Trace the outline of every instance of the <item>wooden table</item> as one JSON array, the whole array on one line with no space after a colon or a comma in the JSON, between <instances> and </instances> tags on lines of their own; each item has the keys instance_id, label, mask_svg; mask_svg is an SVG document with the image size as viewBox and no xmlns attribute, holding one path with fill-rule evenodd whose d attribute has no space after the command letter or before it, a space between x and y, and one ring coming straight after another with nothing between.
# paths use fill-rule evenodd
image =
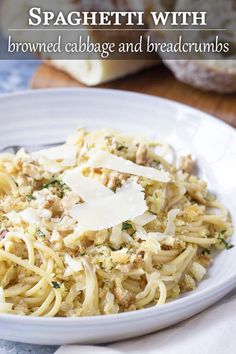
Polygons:
<instances>
[{"instance_id":1,"label":"wooden table","mask_svg":"<svg viewBox=\"0 0 236 354\"><path fill-rule=\"evenodd\" d=\"M236 94L228 95L222 95L214 93L206 93L177 81L169 70L162 65L157 66L157 67L143 71L137 74L109 83L101 85L99 87L125 90L144 93L171 99L178 101L202 110L222 119L236 128ZM67 75L43 63L34 75L31 81L31 87L35 89L42 88L65 87L82 87L84 86Z\"/></svg>"}]
</instances>

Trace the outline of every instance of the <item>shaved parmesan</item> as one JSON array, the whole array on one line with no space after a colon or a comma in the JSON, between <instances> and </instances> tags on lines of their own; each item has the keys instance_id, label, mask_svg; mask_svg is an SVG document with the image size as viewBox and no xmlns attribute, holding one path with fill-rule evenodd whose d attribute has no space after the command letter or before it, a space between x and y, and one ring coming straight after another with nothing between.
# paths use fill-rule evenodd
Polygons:
<instances>
[{"instance_id":1,"label":"shaved parmesan","mask_svg":"<svg viewBox=\"0 0 236 354\"><path fill-rule=\"evenodd\" d=\"M164 171L160 171L154 168L141 166L136 164L131 161L127 160L112 154L105 151L99 151L94 154L88 161L85 165L94 168L105 168L113 170L120 172L143 177L160 182L167 183L170 179L169 173Z\"/></svg>"},{"instance_id":2,"label":"shaved parmesan","mask_svg":"<svg viewBox=\"0 0 236 354\"><path fill-rule=\"evenodd\" d=\"M65 271L64 276L69 276L73 274L82 270L83 270L82 260L74 259L68 254L66 252L65 257L65 262L68 266L66 270Z\"/></svg>"},{"instance_id":3,"label":"shaved parmesan","mask_svg":"<svg viewBox=\"0 0 236 354\"><path fill-rule=\"evenodd\" d=\"M20 224L22 220L18 212L12 211L10 212L6 214L5 213L5 217L7 217L9 221L15 224Z\"/></svg>"},{"instance_id":4,"label":"shaved parmesan","mask_svg":"<svg viewBox=\"0 0 236 354\"><path fill-rule=\"evenodd\" d=\"M145 200L145 196L140 185L134 181L129 181L113 195L87 202L75 206L71 209L70 214L74 219L78 221L78 226L80 233L87 231L97 231L107 229L143 214L148 209ZM74 234L76 235L70 235L65 238L66 242L76 239L79 233Z\"/></svg>"},{"instance_id":5,"label":"shaved parmesan","mask_svg":"<svg viewBox=\"0 0 236 354\"><path fill-rule=\"evenodd\" d=\"M65 144L60 146L35 152L31 156L36 159L39 163L41 165L49 172L54 173L60 172L63 168L73 166L76 162L76 147L73 145L69 144Z\"/></svg>"},{"instance_id":6,"label":"shaved parmesan","mask_svg":"<svg viewBox=\"0 0 236 354\"><path fill-rule=\"evenodd\" d=\"M34 153L35 156L44 157L48 159L48 160L57 161L63 160L70 161L68 160L75 162L76 152L75 145L65 144L59 146L48 149L41 150Z\"/></svg>"},{"instance_id":7,"label":"shaved parmesan","mask_svg":"<svg viewBox=\"0 0 236 354\"><path fill-rule=\"evenodd\" d=\"M147 212L148 213L144 213L144 214L137 217L132 220L132 222L138 225L143 226L147 224L156 219L156 215L152 214Z\"/></svg>"},{"instance_id":8,"label":"shaved parmesan","mask_svg":"<svg viewBox=\"0 0 236 354\"><path fill-rule=\"evenodd\" d=\"M20 224L22 221L27 223L30 224L40 224L40 218L36 210L32 208L26 208L26 209L20 212L17 212L13 211L9 213L5 214L5 215L8 219L10 221L16 224Z\"/></svg>"},{"instance_id":9,"label":"shaved parmesan","mask_svg":"<svg viewBox=\"0 0 236 354\"><path fill-rule=\"evenodd\" d=\"M40 218L36 210L32 208L28 208L19 213L19 214L23 221L29 224L35 224L39 225L40 223Z\"/></svg>"},{"instance_id":10,"label":"shaved parmesan","mask_svg":"<svg viewBox=\"0 0 236 354\"><path fill-rule=\"evenodd\" d=\"M78 193L82 198L84 201L88 201L97 198L105 197L110 196L114 194L110 189L106 187L101 183L97 181L94 179L88 177L84 177L80 170L80 168L74 168L76 169L66 171L62 176L62 180L74 193Z\"/></svg>"},{"instance_id":11,"label":"shaved parmesan","mask_svg":"<svg viewBox=\"0 0 236 354\"><path fill-rule=\"evenodd\" d=\"M63 171L64 167L62 163L60 162L51 161L43 157L38 159L38 163L42 166L44 170L53 174L59 173L59 172Z\"/></svg>"},{"instance_id":12,"label":"shaved parmesan","mask_svg":"<svg viewBox=\"0 0 236 354\"><path fill-rule=\"evenodd\" d=\"M111 245L115 248L119 248L123 241L122 233L123 235L122 228L122 224L120 224L113 227L112 230L110 237L110 241Z\"/></svg>"},{"instance_id":13,"label":"shaved parmesan","mask_svg":"<svg viewBox=\"0 0 236 354\"><path fill-rule=\"evenodd\" d=\"M156 239L160 244L165 243L165 245L173 246L175 242L175 241L174 237L168 235L163 233L157 232L151 232L153 233L148 233L148 238L151 234L151 237Z\"/></svg>"}]
</instances>

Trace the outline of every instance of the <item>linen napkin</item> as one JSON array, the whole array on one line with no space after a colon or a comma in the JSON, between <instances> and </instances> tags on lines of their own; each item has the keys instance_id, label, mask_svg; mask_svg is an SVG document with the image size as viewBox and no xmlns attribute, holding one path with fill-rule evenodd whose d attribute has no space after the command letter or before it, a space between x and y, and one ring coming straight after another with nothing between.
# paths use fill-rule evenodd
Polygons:
<instances>
[{"instance_id":1,"label":"linen napkin","mask_svg":"<svg viewBox=\"0 0 236 354\"><path fill-rule=\"evenodd\" d=\"M56 351L55 354L154 354L158 353L163 354L232 354L236 353L236 289L222 300L207 310L189 319L162 331L149 335L134 339L105 346L87 346L81 345L67 346L63 346Z\"/></svg>"}]
</instances>

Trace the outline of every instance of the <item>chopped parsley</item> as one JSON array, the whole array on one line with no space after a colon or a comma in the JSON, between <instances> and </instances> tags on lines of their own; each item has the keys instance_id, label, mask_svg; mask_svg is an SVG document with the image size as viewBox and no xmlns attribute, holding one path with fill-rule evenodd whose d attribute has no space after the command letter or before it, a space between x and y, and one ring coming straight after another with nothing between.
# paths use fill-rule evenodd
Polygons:
<instances>
[{"instance_id":1,"label":"chopped parsley","mask_svg":"<svg viewBox=\"0 0 236 354\"><path fill-rule=\"evenodd\" d=\"M16 184L17 187L19 187L19 185L15 179L13 179L15 184Z\"/></svg>"},{"instance_id":2,"label":"chopped parsley","mask_svg":"<svg viewBox=\"0 0 236 354\"><path fill-rule=\"evenodd\" d=\"M219 236L218 239L219 240L222 245L223 243L223 246L226 247L224 248L228 250L233 248L234 246L234 245L226 241L223 236Z\"/></svg>"},{"instance_id":3,"label":"chopped parsley","mask_svg":"<svg viewBox=\"0 0 236 354\"><path fill-rule=\"evenodd\" d=\"M225 240L224 236L227 231L228 230L222 230L219 235L218 239L220 242L225 248L226 249L228 250L233 248L234 246L234 245L230 243Z\"/></svg>"},{"instance_id":4,"label":"chopped parsley","mask_svg":"<svg viewBox=\"0 0 236 354\"><path fill-rule=\"evenodd\" d=\"M212 252L208 249L204 249L202 252L202 255L210 255L211 253Z\"/></svg>"},{"instance_id":5,"label":"chopped parsley","mask_svg":"<svg viewBox=\"0 0 236 354\"><path fill-rule=\"evenodd\" d=\"M159 168L161 163L159 160L153 160L152 165L154 168Z\"/></svg>"},{"instance_id":6,"label":"chopped parsley","mask_svg":"<svg viewBox=\"0 0 236 354\"><path fill-rule=\"evenodd\" d=\"M53 177L49 180L49 182L43 185L42 189L47 189L54 186L56 183L59 183L59 180L57 178Z\"/></svg>"},{"instance_id":7,"label":"chopped parsley","mask_svg":"<svg viewBox=\"0 0 236 354\"><path fill-rule=\"evenodd\" d=\"M55 289L59 289L60 288L60 284L58 282L54 281L52 281L52 287Z\"/></svg>"},{"instance_id":8,"label":"chopped parsley","mask_svg":"<svg viewBox=\"0 0 236 354\"><path fill-rule=\"evenodd\" d=\"M58 177L52 177L50 181L49 179L49 182L43 185L42 189L51 189L55 195L56 194L59 198L63 198L66 191L70 190L68 186L57 178Z\"/></svg>"},{"instance_id":9,"label":"chopped parsley","mask_svg":"<svg viewBox=\"0 0 236 354\"><path fill-rule=\"evenodd\" d=\"M122 225L122 231L128 230L132 228L132 225L128 222L123 222Z\"/></svg>"},{"instance_id":10,"label":"chopped parsley","mask_svg":"<svg viewBox=\"0 0 236 354\"><path fill-rule=\"evenodd\" d=\"M127 147L123 145L118 145L117 150L119 151L128 150L128 147Z\"/></svg>"},{"instance_id":11,"label":"chopped parsley","mask_svg":"<svg viewBox=\"0 0 236 354\"><path fill-rule=\"evenodd\" d=\"M36 200L36 198L31 194L32 195L27 195L26 198L28 201Z\"/></svg>"},{"instance_id":12,"label":"chopped parsley","mask_svg":"<svg viewBox=\"0 0 236 354\"><path fill-rule=\"evenodd\" d=\"M45 238L45 235L42 231L38 229L37 232L37 236L41 238Z\"/></svg>"}]
</instances>

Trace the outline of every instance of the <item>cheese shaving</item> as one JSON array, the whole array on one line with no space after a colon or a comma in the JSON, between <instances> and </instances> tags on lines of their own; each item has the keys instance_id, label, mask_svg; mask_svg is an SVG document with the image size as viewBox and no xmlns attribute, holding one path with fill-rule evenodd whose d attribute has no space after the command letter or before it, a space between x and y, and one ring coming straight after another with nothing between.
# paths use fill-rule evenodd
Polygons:
<instances>
[{"instance_id":1,"label":"cheese shaving","mask_svg":"<svg viewBox=\"0 0 236 354\"><path fill-rule=\"evenodd\" d=\"M23 221L29 224L35 224L39 225L40 223L40 218L37 212L37 211L32 208L28 208L23 211L19 213L19 214Z\"/></svg>"},{"instance_id":2,"label":"cheese shaving","mask_svg":"<svg viewBox=\"0 0 236 354\"><path fill-rule=\"evenodd\" d=\"M20 224L22 221L28 224L32 224L39 225L40 223L40 218L36 210L32 208L26 208L26 209L20 212L17 212L13 211L6 214L5 215L8 219L9 221L14 222L18 224Z\"/></svg>"},{"instance_id":3,"label":"cheese shaving","mask_svg":"<svg viewBox=\"0 0 236 354\"><path fill-rule=\"evenodd\" d=\"M70 214L78 223L79 230L82 232L87 231L97 231L107 229L143 214L147 209L144 193L140 185L134 181L129 181L114 194L110 196L83 203L75 206L71 209ZM71 236L69 236L65 239L69 240Z\"/></svg>"},{"instance_id":4,"label":"cheese shaving","mask_svg":"<svg viewBox=\"0 0 236 354\"><path fill-rule=\"evenodd\" d=\"M88 201L93 199L95 198L99 198L111 196L114 194L110 189L106 187L101 183L91 178L83 176L81 172L80 168L74 168L76 169L66 171L62 176L62 181L68 186L69 186L73 193L78 193L80 197L81 196L84 201Z\"/></svg>"},{"instance_id":5,"label":"cheese shaving","mask_svg":"<svg viewBox=\"0 0 236 354\"><path fill-rule=\"evenodd\" d=\"M144 213L144 214L137 217L132 220L132 222L138 225L143 226L147 224L156 219L157 216L153 214L146 212L148 213Z\"/></svg>"},{"instance_id":6,"label":"cheese shaving","mask_svg":"<svg viewBox=\"0 0 236 354\"><path fill-rule=\"evenodd\" d=\"M60 160L66 161L70 161L68 160L75 162L76 152L75 146L69 144L66 144L47 149L41 150L37 152L33 153L33 155L40 157L44 157L48 159L48 160L57 161L62 161Z\"/></svg>"},{"instance_id":7,"label":"cheese shaving","mask_svg":"<svg viewBox=\"0 0 236 354\"><path fill-rule=\"evenodd\" d=\"M64 274L65 276L69 276L73 274L82 270L83 270L82 260L74 259L68 254L66 252L65 257L65 262L68 266Z\"/></svg>"},{"instance_id":8,"label":"cheese shaving","mask_svg":"<svg viewBox=\"0 0 236 354\"><path fill-rule=\"evenodd\" d=\"M147 167L136 164L129 160L126 160L122 158L102 150L97 152L90 158L86 164L86 166L94 168L104 168L114 170L120 172L147 178L159 182L166 183L170 181L170 177L168 172L155 169L151 167Z\"/></svg>"},{"instance_id":9,"label":"cheese shaving","mask_svg":"<svg viewBox=\"0 0 236 354\"><path fill-rule=\"evenodd\" d=\"M53 173L57 173L61 171L65 167L69 167L74 165L76 161L76 148L74 145L70 144L65 144L57 147L49 148L51 149L46 149L36 152L32 153L32 157L38 161L40 165L42 165L46 171Z\"/></svg>"}]
</instances>

